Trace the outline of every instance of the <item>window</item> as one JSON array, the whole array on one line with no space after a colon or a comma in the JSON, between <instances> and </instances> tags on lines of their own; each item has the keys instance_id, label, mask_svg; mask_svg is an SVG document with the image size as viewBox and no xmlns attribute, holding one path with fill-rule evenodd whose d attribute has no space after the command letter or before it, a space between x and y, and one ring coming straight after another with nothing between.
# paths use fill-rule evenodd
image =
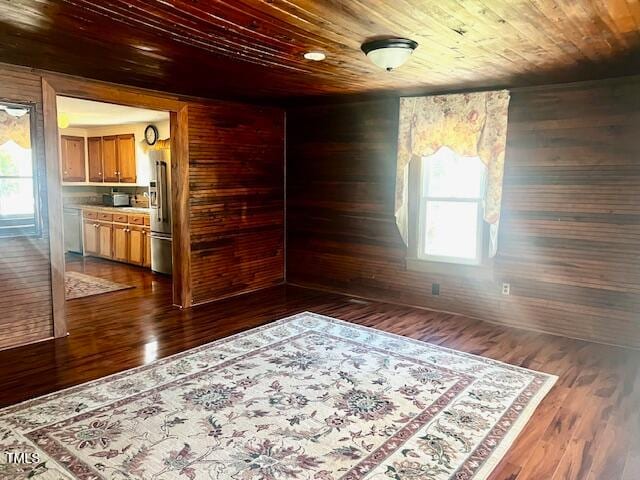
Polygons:
<instances>
[{"instance_id":1,"label":"window","mask_svg":"<svg viewBox=\"0 0 640 480\"><path fill-rule=\"evenodd\" d=\"M31 146L31 107L23 105L0 104L0 236L32 235L38 233L36 192L34 177L33 152Z\"/></svg>"},{"instance_id":2,"label":"window","mask_svg":"<svg viewBox=\"0 0 640 480\"><path fill-rule=\"evenodd\" d=\"M423 260L461 264L478 265L482 262L483 242L483 202L486 179L486 167L478 157L462 157L447 147L443 147L434 154L423 158L421 168L418 207L419 221L416 253L419 260Z\"/></svg>"}]
</instances>

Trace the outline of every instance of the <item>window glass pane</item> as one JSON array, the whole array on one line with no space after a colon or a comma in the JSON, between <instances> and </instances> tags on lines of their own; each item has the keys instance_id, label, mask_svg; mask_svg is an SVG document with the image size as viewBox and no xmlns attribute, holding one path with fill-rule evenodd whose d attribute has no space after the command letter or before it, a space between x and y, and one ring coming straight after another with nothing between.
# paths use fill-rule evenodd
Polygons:
<instances>
[{"instance_id":1,"label":"window glass pane","mask_svg":"<svg viewBox=\"0 0 640 480\"><path fill-rule=\"evenodd\" d=\"M423 190L424 194L430 197L463 198L481 198L485 179L486 167L478 157L463 157L446 147L442 147L438 152L423 159Z\"/></svg>"},{"instance_id":2,"label":"window glass pane","mask_svg":"<svg viewBox=\"0 0 640 480\"><path fill-rule=\"evenodd\" d=\"M5 219L12 216L33 217L35 210L33 188L33 180L30 178L0 178L0 219Z\"/></svg>"},{"instance_id":3,"label":"window glass pane","mask_svg":"<svg viewBox=\"0 0 640 480\"><path fill-rule=\"evenodd\" d=\"M0 104L0 236L30 235L37 233L36 206L34 183L33 151L31 147L30 110L27 106Z\"/></svg>"},{"instance_id":4,"label":"window glass pane","mask_svg":"<svg viewBox=\"0 0 640 480\"><path fill-rule=\"evenodd\" d=\"M426 201L425 222L424 249L427 256L452 257L473 260L477 257L478 206L477 202L456 202Z\"/></svg>"},{"instance_id":5,"label":"window glass pane","mask_svg":"<svg viewBox=\"0 0 640 480\"><path fill-rule=\"evenodd\" d=\"M32 177L33 175L32 154L31 149L22 148L11 139L0 146L0 176L15 176Z\"/></svg>"}]
</instances>

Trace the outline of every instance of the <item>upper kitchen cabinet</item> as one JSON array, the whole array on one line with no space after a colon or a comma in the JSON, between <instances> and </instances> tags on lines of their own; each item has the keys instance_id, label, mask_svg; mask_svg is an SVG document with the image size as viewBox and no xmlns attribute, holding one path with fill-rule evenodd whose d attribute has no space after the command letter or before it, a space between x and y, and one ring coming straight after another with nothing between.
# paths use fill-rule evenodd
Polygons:
<instances>
[{"instance_id":1,"label":"upper kitchen cabinet","mask_svg":"<svg viewBox=\"0 0 640 480\"><path fill-rule=\"evenodd\" d=\"M79 136L61 135L60 139L61 151L62 177L64 182L81 182L128 183L135 184L137 180L135 138L134 133L108 136L96 136L87 138L87 147L85 153L85 138ZM88 165L88 179L86 172Z\"/></svg>"},{"instance_id":2,"label":"upper kitchen cabinet","mask_svg":"<svg viewBox=\"0 0 640 480\"><path fill-rule=\"evenodd\" d=\"M83 137L62 135L61 140L62 177L64 182L86 182L85 157L85 140Z\"/></svg>"},{"instance_id":3,"label":"upper kitchen cabinet","mask_svg":"<svg viewBox=\"0 0 640 480\"><path fill-rule=\"evenodd\" d=\"M102 147L102 137L89 137L87 140L88 164L89 182L102 182L104 174Z\"/></svg>"},{"instance_id":4,"label":"upper kitchen cabinet","mask_svg":"<svg viewBox=\"0 0 640 480\"><path fill-rule=\"evenodd\" d=\"M89 176L91 182L124 183L137 183L136 169L135 138L133 134L125 134L121 135L116 135L100 137L92 137L88 139L89 143L88 151L89 153Z\"/></svg>"},{"instance_id":5,"label":"upper kitchen cabinet","mask_svg":"<svg viewBox=\"0 0 640 480\"><path fill-rule=\"evenodd\" d=\"M119 179L118 174L118 153L117 136L106 136L102 137L103 179L104 182L118 182Z\"/></svg>"},{"instance_id":6,"label":"upper kitchen cabinet","mask_svg":"<svg viewBox=\"0 0 640 480\"><path fill-rule=\"evenodd\" d=\"M133 134L117 135L118 168L118 174L119 182L124 183L136 183L136 163L135 142L135 138Z\"/></svg>"},{"instance_id":7,"label":"upper kitchen cabinet","mask_svg":"<svg viewBox=\"0 0 640 480\"><path fill-rule=\"evenodd\" d=\"M149 158L152 152L165 144L160 144L152 148L153 140L150 136L152 132L156 141L169 140L171 133L169 113L165 112L122 106L67 97L58 96L59 131L61 172L66 171L63 177L62 183L76 186L80 184L89 185L103 185L113 187L128 185L149 186L153 162ZM66 153L63 161L63 148ZM80 169L79 175L74 171Z\"/></svg>"}]
</instances>

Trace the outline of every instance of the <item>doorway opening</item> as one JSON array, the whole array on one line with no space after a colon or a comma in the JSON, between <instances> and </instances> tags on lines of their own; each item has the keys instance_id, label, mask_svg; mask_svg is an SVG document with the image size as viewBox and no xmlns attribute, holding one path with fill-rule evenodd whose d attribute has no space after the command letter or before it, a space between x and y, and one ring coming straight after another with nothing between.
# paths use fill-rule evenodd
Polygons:
<instances>
[{"instance_id":1,"label":"doorway opening","mask_svg":"<svg viewBox=\"0 0 640 480\"><path fill-rule=\"evenodd\" d=\"M156 303L172 305L172 214L170 112L76 98L58 95L56 99L60 172L63 215L65 298L68 308L76 308L78 299L89 297L92 306L103 303L135 301L153 296Z\"/></svg>"}]
</instances>

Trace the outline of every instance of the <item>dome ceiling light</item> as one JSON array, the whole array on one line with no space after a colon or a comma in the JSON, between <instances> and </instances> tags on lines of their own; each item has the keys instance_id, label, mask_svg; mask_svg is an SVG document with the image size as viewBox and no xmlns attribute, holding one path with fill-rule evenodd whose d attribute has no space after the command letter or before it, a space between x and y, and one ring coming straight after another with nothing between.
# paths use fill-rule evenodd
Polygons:
<instances>
[{"instance_id":1,"label":"dome ceiling light","mask_svg":"<svg viewBox=\"0 0 640 480\"><path fill-rule=\"evenodd\" d=\"M389 71L394 70L406 62L413 52L418 47L418 43L410 39L398 38L388 38L369 41L362 44L361 49L374 64L383 69Z\"/></svg>"},{"instance_id":2,"label":"dome ceiling light","mask_svg":"<svg viewBox=\"0 0 640 480\"><path fill-rule=\"evenodd\" d=\"M326 54L322 52L316 51L310 51L303 54L304 58L308 60L317 61L321 61L325 60L326 56Z\"/></svg>"}]
</instances>

